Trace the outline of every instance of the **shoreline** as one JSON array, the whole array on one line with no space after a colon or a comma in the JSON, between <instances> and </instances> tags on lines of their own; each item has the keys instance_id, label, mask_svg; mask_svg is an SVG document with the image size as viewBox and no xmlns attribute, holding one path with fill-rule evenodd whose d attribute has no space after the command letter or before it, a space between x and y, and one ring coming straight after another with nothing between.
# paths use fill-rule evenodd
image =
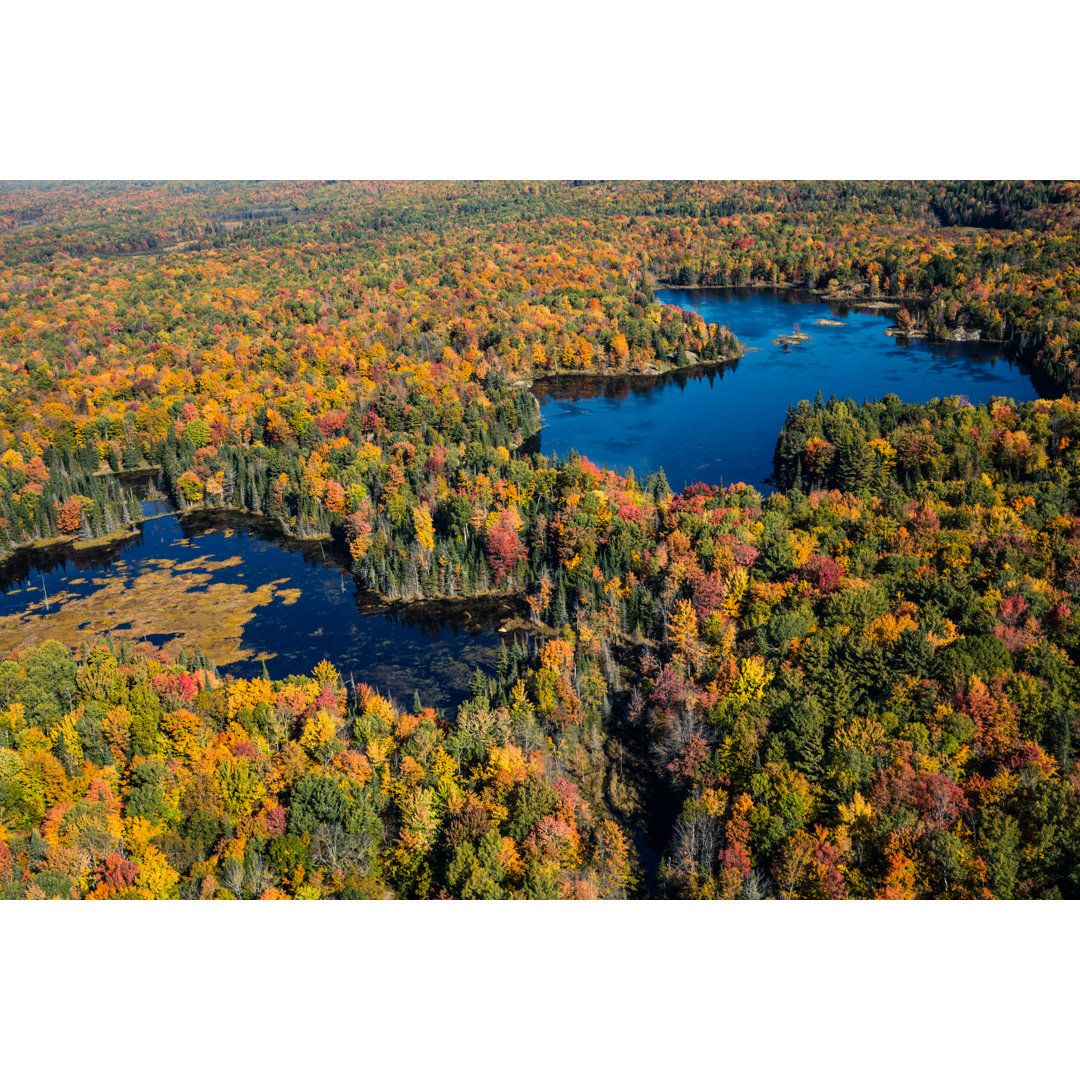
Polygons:
<instances>
[{"instance_id":1,"label":"shoreline","mask_svg":"<svg viewBox=\"0 0 1080 1080\"><path fill-rule=\"evenodd\" d=\"M679 285L658 281L652 291L685 291L745 289L752 290L777 289L775 290L802 292L820 299L823 303L832 301L883 310L903 307L907 300L918 303L927 303L933 298L925 294L908 294L898 299L878 296L868 296L862 292L849 289L832 291L785 282L739 285Z\"/></svg>"},{"instance_id":2,"label":"shoreline","mask_svg":"<svg viewBox=\"0 0 1080 1080\"><path fill-rule=\"evenodd\" d=\"M1057 375L1051 368L1037 363L1033 346L1028 334L1015 334L1009 338L988 336L985 331L956 327L948 327L944 335L919 328L902 332L894 322L883 331L885 335L901 340L922 340L934 345L965 344L979 344L997 347L1008 362L1022 365L1040 397L1052 400L1066 396L1075 397L1079 391L1067 374ZM807 302L843 306L853 311L887 313L906 306L910 309L925 308L933 299L933 295L912 293L898 299L865 296L849 289L841 292L834 292L786 283L747 285L680 285L657 282L653 289L654 295L657 290L675 291L744 290L757 292L771 290L806 294Z\"/></svg>"},{"instance_id":3,"label":"shoreline","mask_svg":"<svg viewBox=\"0 0 1080 1080\"><path fill-rule=\"evenodd\" d=\"M658 377L695 370L718 369L732 364L744 358L750 348L739 341L740 349L739 354L712 360L701 360L699 354L687 349L687 355L696 359L683 367L670 363L665 367L660 367L654 364L642 369L620 367L615 369L595 370L569 369L530 373L529 377L507 384L514 387L532 390L536 383L546 380L570 377L577 378L595 378Z\"/></svg>"},{"instance_id":4,"label":"shoreline","mask_svg":"<svg viewBox=\"0 0 1080 1080\"><path fill-rule=\"evenodd\" d=\"M702 360L699 354L688 349L686 354L693 357L692 361L682 367L672 363L663 368L653 364L643 368L622 367L600 371L586 372L577 367L553 372L532 373L529 378L513 382L511 386L523 388L530 391L540 382L550 379L655 379L667 375L676 375L681 372L705 372L738 363L752 349L740 341L738 355L721 357L717 360Z\"/></svg>"},{"instance_id":5,"label":"shoreline","mask_svg":"<svg viewBox=\"0 0 1080 1080\"><path fill-rule=\"evenodd\" d=\"M363 590L367 595L380 597L379 601L365 606L365 612L417 617L420 621L426 617L453 621L455 617L464 617L465 622L497 618L501 624L495 630L502 635L531 630L537 633L541 628L527 618L526 590L520 589L507 593L486 592L467 596L431 596L391 600L369 590Z\"/></svg>"},{"instance_id":6,"label":"shoreline","mask_svg":"<svg viewBox=\"0 0 1080 1080\"><path fill-rule=\"evenodd\" d=\"M9 563L23 559L25 576L41 570L33 556L37 552L67 556L79 552L92 552L99 548L104 557L119 551L140 533L139 527L147 522L173 517L208 532L221 531L242 525L259 534L261 538L288 550L320 551L327 566L336 566L346 574L355 587L365 610L374 613L403 614L444 618L458 614L470 619L485 612L500 616L506 631L523 630L530 624L526 616L525 589L505 593L492 590L468 595L431 595L395 599L364 586L353 572L344 545L330 533L302 537L288 532L281 520L246 508L216 506L167 511L144 518L132 529L93 540L73 540L60 537L24 542L0 556L0 576L10 569L15 577L21 572Z\"/></svg>"},{"instance_id":7,"label":"shoreline","mask_svg":"<svg viewBox=\"0 0 1080 1080\"><path fill-rule=\"evenodd\" d=\"M614 371L585 371L572 369L548 373L536 376L528 383L521 384L531 390L540 382L564 379L589 379L606 380L642 378L656 379L683 373L705 372L729 367L745 357L750 349L746 346L738 356L706 361L698 359L682 367L672 365L666 368L651 367L641 370L624 368ZM690 356L698 355L689 351Z\"/></svg>"},{"instance_id":8,"label":"shoreline","mask_svg":"<svg viewBox=\"0 0 1080 1080\"><path fill-rule=\"evenodd\" d=\"M928 305L934 298L929 294L908 294L898 299L865 296L865 294L848 289L841 291L832 291L785 283L746 285L680 285L657 282L653 291L677 291L730 290L743 289L757 291L769 289L792 292L802 292L815 299L811 302L834 303L855 309L884 312L895 311L908 305ZM981 330L971 331L961 327L952 327L945 337L936 336L924 330L900 331L893 325L883 332L889 336L918 339L941 343L978 341L984 343L1009 347L1012 340L985 336Z\"/></svg>"},{"instance_id":9,"label":"shoreline","mask_svg":"<svg viewBox=\"0 0 1080 1080\"><path fill-rule=\"evenodd\" d=\"M73 552L90 552L98 549L121 548L125 542L139 535L138 525L142 525L142 521L134 523L134 527L117 530L105 536L88 540L64 536L37 539L21 542L0 554L0 575L4 572L12 561L36 551L50 554L63 547Z\"/></svg>"}]
</instances>

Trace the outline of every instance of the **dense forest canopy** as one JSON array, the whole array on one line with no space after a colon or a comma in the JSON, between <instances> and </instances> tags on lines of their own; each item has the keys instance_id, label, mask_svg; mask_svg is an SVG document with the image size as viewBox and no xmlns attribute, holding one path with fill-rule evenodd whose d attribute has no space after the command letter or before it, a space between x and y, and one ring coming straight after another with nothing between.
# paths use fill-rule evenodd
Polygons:
<instances>
[{"instance_id":1,"label":"dense forest canopy","mask_svg":"<svg viewBox=\"0 0 1080 1080\"><path fill-rule=\"evenodd\" d=\"M1080 599L1079 416L1072 397L1080 338L1076 184L1060 182L7 184L0 190L0 551L66 538L90 542L136 526L142 514L122 475L151 467L179 508L234 507L270 517L295 536L329 535L349 551L358 581L392 599L503 594L518 601L532 633L502 650L496 674L475 676L470 702L450 717L342 682L333 659L285 680L221 678L207 655L173 655L117 639L18 650L0 663L0 887L6 896L560 897L1080 897L1080 773L1076 761ZM786 285L893 306L899 331L941 338L961 333L1004 342L1059 382L1063 397L1030 403L792 401L776 447L777 493L698 484L673 493L662 474L640 478L529 452L540 419L530 380L552 372L650 372L729 361L741 352L730 330L653 299L655 285Z\"/></svg>"}]
</instances>

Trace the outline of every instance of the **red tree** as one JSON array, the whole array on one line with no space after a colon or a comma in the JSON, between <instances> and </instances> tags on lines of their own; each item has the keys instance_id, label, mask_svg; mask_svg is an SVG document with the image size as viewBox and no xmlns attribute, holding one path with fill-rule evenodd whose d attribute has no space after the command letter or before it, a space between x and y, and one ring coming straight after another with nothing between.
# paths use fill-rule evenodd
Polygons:
<instances>
[{"instance_id":1,"label":"red tree","mask_svg":"<svg viewBox=\"0 0 1080 1080\"><path fill-rule=\"evenodd\" d=\"M517 564L525 555L525 548L505 511L498 519L495 525L490 528L485 539L485 549L489 563L495 576L495 583L498 587L513 571Z\"/></svg>"},{"instance_id":2,"label":"red tree","mask_svg":"<svg viewBox=\"0 0 1080 1080\"><path fill-rule=\"evenodd\" d=\"M72 534L78 532L81 524L82 512L81 504L75 498L64 502L60 508L57 521L59 530L66 534Z\"/></svg>"}]
</instances>

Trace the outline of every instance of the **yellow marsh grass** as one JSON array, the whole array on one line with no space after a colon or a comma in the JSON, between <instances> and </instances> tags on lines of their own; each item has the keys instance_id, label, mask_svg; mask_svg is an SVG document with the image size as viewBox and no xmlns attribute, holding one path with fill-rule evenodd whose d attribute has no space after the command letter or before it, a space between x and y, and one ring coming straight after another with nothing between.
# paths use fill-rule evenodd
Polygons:
<instances>
[{"instance_id":1,"label":"yellow marsh grass","mask_svg":"<svg viewBox=\"0 0 1080 1080\"><path fill-rule=\"evenodd\" d=\"M241 643L245 624L253 617L255 609L279 599L286 605L295 604L302 593L299 589L281 587L290 579L284 578L251 589L241 583L213 582L214 572L242 564L240 556L215 560L207 555L184 561L154 558L130 583L122 577L91 578L95 590L85 596L63 590L49 597L49 611L42 596L20 613L0 617L0 657L13 648L35 646L50 638L70 644L123 627L117 634L137 640L144 635L175 634L165 649L174 656L184 646L200 645L216 664L226 664L254 657ZM76 578L70 584L86 584L86 578ZM259 653L256 659L271 655Z\"/></svg>"}]
</instances>

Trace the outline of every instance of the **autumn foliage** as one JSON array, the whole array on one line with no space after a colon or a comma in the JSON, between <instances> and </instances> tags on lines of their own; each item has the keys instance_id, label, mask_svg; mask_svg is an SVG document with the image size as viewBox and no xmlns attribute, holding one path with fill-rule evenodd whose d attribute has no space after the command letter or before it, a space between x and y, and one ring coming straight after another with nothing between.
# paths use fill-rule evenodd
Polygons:
<instances>
[{"instance_id":1,"label":"autumn foliage","mask_svg":"<svg viewBox=\"0 0 1080 1080\"><path fill-rule=\"evenodd\" d=\"M774 492L619 475L572 453L558 460L534 452L540 417L530 380L560 373L656 372L687 363L725 363L741 350L728 330L653 299L656 285L806 287L829 297L893 302L898 333L996 340L1037 364L1049 387L1077 379L1080 194L1073 183L788 183L498 184L7 185L0 216L0 555L41 540L93 540L136 528L143 512L127 477L145 469L182 510L228 506L273 518L286 533L337 542L361 584L395 600L500 593L527 617L454 716L392 702L362 683L346 687L329 658L312 673L283 680L219 678L209 661L188 661L123 641L19 650L0 662L0 890L8 897L213 897L850 898L1080 897L1080 776L1077 771L1080 634L1080 411L1071 397L972 406L963 399L796 402L778 425Z\"/></svg>"}]
</instances>

